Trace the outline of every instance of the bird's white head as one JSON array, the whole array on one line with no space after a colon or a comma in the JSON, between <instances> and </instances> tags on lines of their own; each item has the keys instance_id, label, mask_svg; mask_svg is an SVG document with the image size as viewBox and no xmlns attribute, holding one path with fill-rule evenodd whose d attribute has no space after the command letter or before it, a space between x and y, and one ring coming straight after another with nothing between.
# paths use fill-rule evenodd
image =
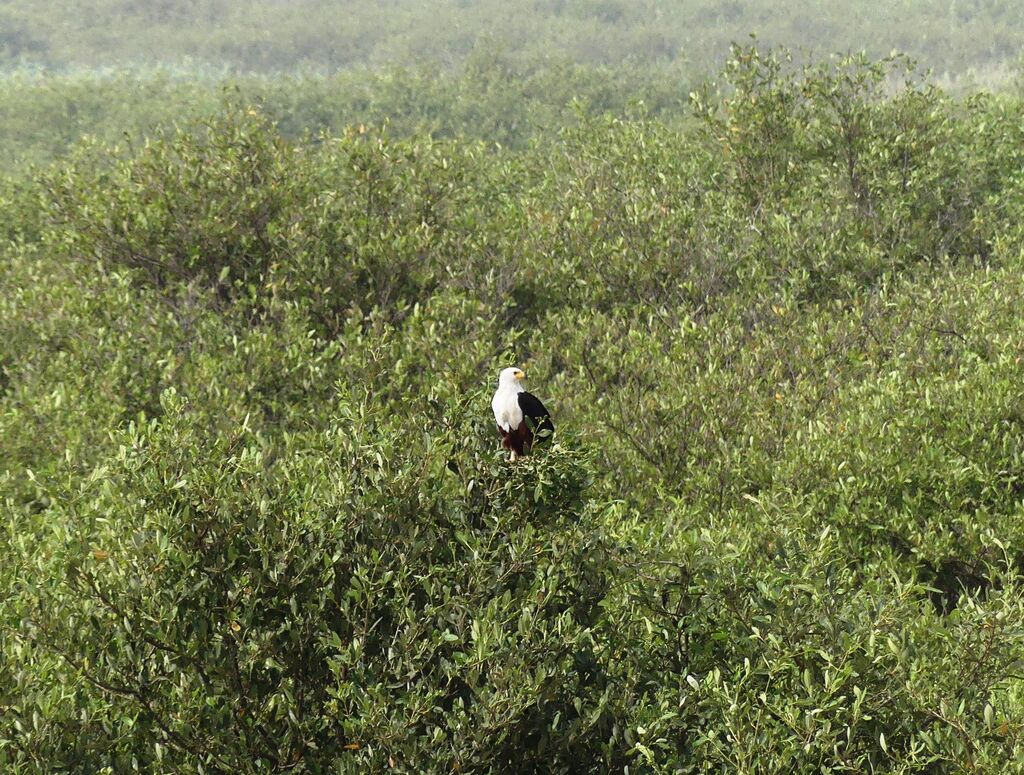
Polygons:
<instances>
[{"instance_id":1,"label":"bird's white head","mask_svg":"<svg viewBox=\"0 0 1024 775\"><path fill-rule=\"evenodd\" d=\"M525 378L525 373L517 367L510 367L504 369L500 372L498 385L499 389L504 388L514 388L521 389L520 381Z\"/></svg>"}]
</instances>

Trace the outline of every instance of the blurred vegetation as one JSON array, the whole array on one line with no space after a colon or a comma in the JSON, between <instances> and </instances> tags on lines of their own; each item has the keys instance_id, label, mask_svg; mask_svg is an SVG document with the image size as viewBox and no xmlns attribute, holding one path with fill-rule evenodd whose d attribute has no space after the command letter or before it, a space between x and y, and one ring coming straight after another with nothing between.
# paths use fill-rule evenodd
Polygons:
<instances>
[{"instance_id":1,"label":"blurred vegetation","mask_svg":"<svg viewBox=\"0 0 1024 775\"><path fill-rule=\"evenodd\" d=\"M429 72L421 69L387 69L373 72L347 71L328 76L298 75L231 77L210 73L205 76L163 69L99 74L20 74L0 79L0 173L43 164L62 156L84 136L108 145L138 143L159 130L199 121L215 112L225 100L256 104L276 121L279 131L290 140L327 132L337 134L354 125L385 126L391 136L430 135L437 138L468 137L519 149L577 123L581 116L610 114L622 117L679 117L685 112L690 84L676 68L653 70L628 64L614 67L576 65L567 61L542 63L528 68L516 68L503 53L477 49L456 73Z\"/></svg>"},{"instance_id":2,"label":"blurred vegetation","mask_svg":"<svg viewBox=\"0 0 1024 775\"><path fill-rule=\"evenodd\" d=\"M854 50L879 58L895 50L904 51L941 75L948 73L987 80L1013 66L1020 56L1024 20L1016 4L1007 0L852 0L848 3L690 0L672 3L636 0L435 0L428 3L399 0L376 3L260 0L92 0L88 2L8 0L0 4L0 67L35 66L66 68L190 63L247 72L291 71L298 67L330 71L358 66L430 65L451 68L472 52L483 34L521 65L553 56L581 64L617 64L629 60L650 64L679 61L702 73L721 64L728 44L756 32L765 44L799 47L816 56Z\"/></svg>"},{"instance_id":3,"label":"blurred vegetation","mask_svg":"<svg viewBox=\"0 0 1024 775\"><path fill-rule=\"evenodd\" d=\"M336 134L353 125L388 126L392 136L468 137L519 149L576 123L582 115L673 119L688 117L688 95L695 85L721 66L730 43L757 35L764 49L780 43L797 49L802 59L840 58L855 50L877 59L901 52L946 91L959 97L980 90L1021 93L1023 18L1012 3L947 1L894 4L863 0L849 4L712 3L695 0L672 4L615 0L564 0L353 3L199 0L93 0L89 3L0 1L0 173L56 159L83 136L111 145L131 137L136 143L158 129L199 120L215 111L227 91L261 107L289 140L324 131Z\"/></svg>"},{"instance_id":4,"label":"blurred vegetation","mask_svg":"<svg viewBox=\"0 0 1024 775\"><path fill-rule=\"evenodd\" d=\"M716 85L694 89L687 115L585 110L548 140L497 146L418 116L392 134L327 111L324 134L300 136L270 106L200 88L195 113L140 139L150 118L139 115L119 148L98 137L38 173L15 172L0 182L0 590L0 763L7 772L354 772L1015 772L1024 764L1024 555L1024 228L1024 102L1009 95L953 99L891 62L853 58L795 69L783 56L736 47ZM487 401L499 368L522 363L560 428L552 447L513 466L503 460Z\"/></svg>"}]
</instances>

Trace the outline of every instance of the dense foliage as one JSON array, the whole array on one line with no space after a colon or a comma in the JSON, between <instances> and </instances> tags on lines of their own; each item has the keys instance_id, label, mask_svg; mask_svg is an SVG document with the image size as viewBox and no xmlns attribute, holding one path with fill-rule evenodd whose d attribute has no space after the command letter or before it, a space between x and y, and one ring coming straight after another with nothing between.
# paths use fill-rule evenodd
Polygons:
<instances>
[{"instance_id":1,"label":"dense foliage","mask_svg":"<svg viewBox=\"0 0 1024 775\"><path fill-rule=\"evenodd\" d=\"M689 119L582 115L554 141L513 149L413 132L397 137L364 125L296 141L261 109L232 97L206 117L117 149L85 142L67 163L2 183L0 292L0 764L6 771L345 772L1009 772L1024 766L1024 588L1021 584L1024 495L1024 105L986 95L958 101L912 79L893 93L899 66L852 59L796 71L778 58L736 48L717 89L695 90ZM500 453L487 402L499 368L523 363L559 426L553 445L511 466Z\"/></svg>"}]
</instances>

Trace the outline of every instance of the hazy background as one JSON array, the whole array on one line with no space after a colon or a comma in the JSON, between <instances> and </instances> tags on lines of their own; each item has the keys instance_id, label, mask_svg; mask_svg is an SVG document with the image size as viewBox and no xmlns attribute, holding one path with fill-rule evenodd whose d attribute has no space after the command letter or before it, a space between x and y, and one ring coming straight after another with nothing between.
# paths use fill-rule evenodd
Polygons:
<instances>
[{"instance_id":1,"label":"hazy background","mask_svg":"<svg viewBox=\"0 0 1024 775\"><path fill-rule=\"evenodd\" d=\"M310 69L329 72L360 66L428 65L452 68L464 61L484 35L489 45L520 63L552 58L583 64L615 64L627 61L677 65L703 72L722 61L729 43L756 31L763 44L796 47L814 56L852 49L880 57L898 49L916 58L941 78L996 83L1018 66L1024 14L1015 0L853 0L847 3L762 0L681 0L671 3L638 0L461 0L361 2L309 0L109 0L45 2L18 0L0 3L0 65L6 69L29 68L69 69L167 65L262 73Z\"/></svg>"},{"instance_id":2,"label":"hazy background","mask_svg":"<svg viewBox=\"0 0 1024 775\"><path fill-rule=\"evenodd\" d=\"M799 64L862 50L872 60L902 51L935 83L958 97L979 89L1020 94L1021 46L1024 18L1018 3L1007 0L854 0L850 3L682 0L674 3L627 0L447 0L362 3L313 0L103 0L41 3L18 0L0 3L0 172L47 164L89 136L103 144L135 142L171 124L214 115L229 98L262 105L287 137L387 123L392 136L472 137L493 145L521 148L576 124L582 114L687 120L690 92L720 71L732 44L757 36L759 48L788 47Z\"/></svg>"}]
</instances>

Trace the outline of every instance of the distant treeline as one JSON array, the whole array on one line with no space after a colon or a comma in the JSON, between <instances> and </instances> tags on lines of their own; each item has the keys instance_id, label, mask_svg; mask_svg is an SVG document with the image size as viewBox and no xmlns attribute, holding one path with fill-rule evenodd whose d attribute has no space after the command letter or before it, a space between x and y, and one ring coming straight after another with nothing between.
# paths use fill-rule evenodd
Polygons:
<instances>
[{"instance_id":1,"label":"distant treeline","mask_svg":"<svg viewBox=\"0 0 1024 775\"><path fill-rule=\"evenodd\" d=\"M815 56L853 49L884 57L894 49L907 52L941 75L963 76L972 71L982 82L1008 70L1019 60L1024 20L1017 3L997 0L893 2L854 0L848 3L690 0L667 4L646 0L438 0L427 3L402 0L375 3L259 0L96 0L74 3L15 0L0 3L0 67L92 68L130 64L201 63L240 71L263 72L306 68L330 71L358 66L429 64L450 67L463 61L486 35L488 48L499 47L521 62L554 56L585 64L609 64L625 61L682 63L700 72L722 63L729 43L757 32L763 43L803 47Z\"/></svg>"},{"instance_id":2,"label":"distant treeline","mask_svg":"<svg viewBox=\"0 0 1024 775\"><path fill-rule=\"evenodd\" d=\"M435 138L468 137L507 147L523 147L540 136L553 136L560 128L574 125L583 114L665 118L684 114L691 85L678 68L623 64L614 67L578 65L565 61L526 68L515 67L505 56L478 51L455 73L395 68L376 71L348 71L327 75L232 76L209 72L185 76L167 69L115 74L23 75L0 80L0 171L12 171L33 164L44 164L61 155L85 135L110 144L152 135L174 123L212 115L226 102L259 103L285 136L294 138L363 125L386 129L393 137L427 133Z\"/></svg>"}]
</instances>

